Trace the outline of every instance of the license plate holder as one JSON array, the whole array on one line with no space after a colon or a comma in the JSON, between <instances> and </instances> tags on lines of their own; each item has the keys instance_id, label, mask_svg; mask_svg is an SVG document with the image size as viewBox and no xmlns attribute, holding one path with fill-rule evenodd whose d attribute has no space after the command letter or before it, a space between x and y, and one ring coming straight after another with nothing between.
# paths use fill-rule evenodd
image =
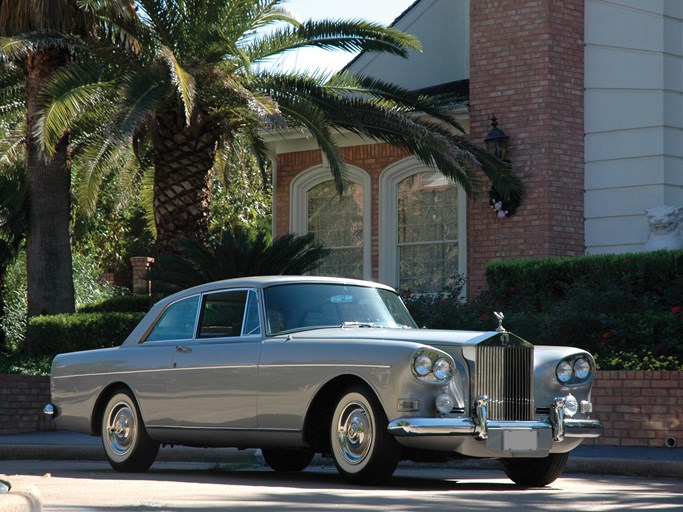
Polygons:
<instances>
[{"instance_id":1,"label":"license plate holder","mask_svg":"<svg viewBox=\"0 0 683 512\"><path fill-rule=\"evenodd\" d=\"M517 452L524 451L534 451L538 450L538 436L536 430L502 430L502 449L505 451Z\"/></svg>"}]
</instances>

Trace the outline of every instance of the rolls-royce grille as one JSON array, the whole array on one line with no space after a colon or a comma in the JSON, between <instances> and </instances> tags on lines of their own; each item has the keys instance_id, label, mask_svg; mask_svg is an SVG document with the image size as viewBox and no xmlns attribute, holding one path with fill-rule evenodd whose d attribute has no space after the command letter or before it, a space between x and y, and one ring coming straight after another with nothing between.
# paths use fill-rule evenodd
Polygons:
<instances>
[{"instance_id":1,"label":"rolls-royce grille","mask_svg":"<svg viewBox=\"0 0 683 512\"><path fill-rule=\"evenodd\" d=\"M529 421L533 419L534 403L533 395L534 353L533 345L526 344L518 346L479 345L476 350L476 373L472 398L482 395L489 396L488 415L489 420L514 421Z\"/></svg>"}]
</instances>

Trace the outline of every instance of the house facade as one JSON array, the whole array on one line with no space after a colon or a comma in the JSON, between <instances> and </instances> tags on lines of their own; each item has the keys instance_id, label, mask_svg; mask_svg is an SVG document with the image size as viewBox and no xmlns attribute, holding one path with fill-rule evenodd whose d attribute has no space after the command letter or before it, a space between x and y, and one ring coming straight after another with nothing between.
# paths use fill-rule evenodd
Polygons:
<instances>
[{"instance_id":1,"label":"house facade","mask_svg":"<svg viewBox=\"0 0 683 512\"><path fill-rule=\"evenodd\" d=\"M419 37L424 50L406 60L386 55L362 54L347 66L352 72L375 76L407 87L453 98L452 107L474 143L481 144L490 129L492 114L510 139L509 158L525 185L525 199L514 214L500 218L489 203L489 185L483 177L478 197L466 198L460 188L400 149L381 143L340 134L338 140L349 168L350 191L344 198L337 198L329 169L312 139L300 133L277 134L269 140L274 166L274 235L311 233L332 252L319 273L376 280L404 290L435 291L447 286L454 275L465 275L471 295L484 285L484 268L490 261L536 257L550 257L643 250L648 234L645 210L663 204L683 206L683 3L669 0L476 0L418 0L393 23L395 27Z\"/></svg>"}]
</instances>

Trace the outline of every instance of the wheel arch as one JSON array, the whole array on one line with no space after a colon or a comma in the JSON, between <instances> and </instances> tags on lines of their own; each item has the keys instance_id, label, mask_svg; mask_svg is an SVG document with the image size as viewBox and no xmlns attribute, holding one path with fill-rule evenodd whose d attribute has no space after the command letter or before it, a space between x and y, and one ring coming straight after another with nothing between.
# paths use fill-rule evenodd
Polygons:
<instances>
[{"instance_id":1,"label":"wheel arch","mask_svg":"<svg viewBox=\"0 0 683 512\"><path fill-rule=\"evenodd\" d=\"M127 392L135 402L139 410L139 405L135 395L131 388L126 384L122 382L115 382L106 386L100 393L95 403L91 417L91 430L95 436L102 436L102 419L105 409L110 398L119 392Z\"/></svg>"},{"instance_id":2,"label":"wheel arch","mask_svg":"<svg viewBox=\"0 0 683 512\"><path fill-rule=\"evenodd\" d=\"M304 422L303 439L316 453L329 453L331 449L328 435L333 413L338 401L346 390L354 386L363 386L373 393L380 403L379 397L370 383L358 375L340 375L329 381L317 392L308 409Z\"/></svg>"}]
</instances>

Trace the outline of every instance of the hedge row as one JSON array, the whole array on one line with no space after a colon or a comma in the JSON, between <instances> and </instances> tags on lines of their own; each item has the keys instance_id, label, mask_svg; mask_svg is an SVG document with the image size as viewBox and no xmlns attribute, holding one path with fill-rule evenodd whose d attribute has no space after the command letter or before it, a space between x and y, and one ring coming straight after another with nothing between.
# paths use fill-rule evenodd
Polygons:
<instances>
[{"instance_id":1,"label":"hedge row","mask_svg":"<svg viewBox=\"0 0 683 512\"><path fill-rule=\"evenodd\" d=\"M24 341L24 346L20 348L20 352L27 355L36 357L45 356L53 356L59 353L107 347L119 346L144 316L143 312L107 312L87 313L79 312L72 314L64 314L32 317L28 322L27 335Z\"/></svg>"},{"instance_id":2,"label":"hedge row","mask_svg":"<svg viewBox=\"0 0 683 512\"><path fill-rule=\"evenodd\" d=\"M466 302L461 300L457 289L434 295L409 294L406 303L419 324L435 328L492 330L498 324L492 313L501 310L505 316L504 326L508 329L536 344L576 346L593 352L601 369L683 369L683 251L658 251L660 252L498 262L487 267L487 289L477 297Z\"/></svg>"}]
</instances>

